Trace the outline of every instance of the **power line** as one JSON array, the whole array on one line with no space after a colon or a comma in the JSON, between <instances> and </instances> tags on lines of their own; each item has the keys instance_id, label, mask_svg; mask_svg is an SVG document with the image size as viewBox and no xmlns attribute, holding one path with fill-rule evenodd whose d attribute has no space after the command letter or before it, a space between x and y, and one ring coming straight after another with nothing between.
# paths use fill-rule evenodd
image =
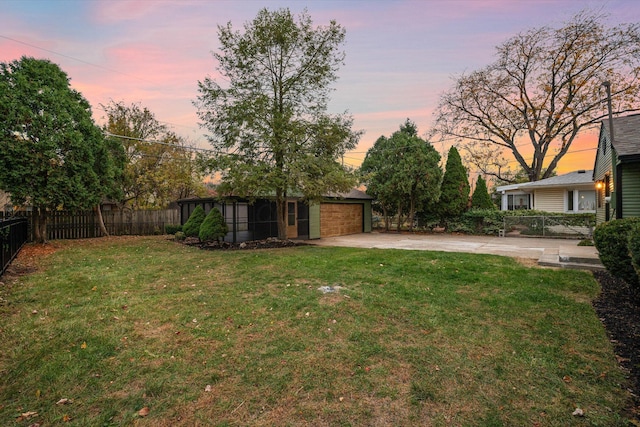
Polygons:
<instances>
[{"instance_id":1,"label":"power line","mask_svg":"<svg viewBox=\"0 0 640 427\"><path fill-rule=\"evenodd\" d=\"M22 41L6 36L0 34L0 38L1 38L17 43L37 49L72 60L92 66L98 68L111 72L115 73L140 80L145 82L155 84L148 80L129 74L125 73L96 64L77 58L35 45Z\"/></svg>"}]
</instances>

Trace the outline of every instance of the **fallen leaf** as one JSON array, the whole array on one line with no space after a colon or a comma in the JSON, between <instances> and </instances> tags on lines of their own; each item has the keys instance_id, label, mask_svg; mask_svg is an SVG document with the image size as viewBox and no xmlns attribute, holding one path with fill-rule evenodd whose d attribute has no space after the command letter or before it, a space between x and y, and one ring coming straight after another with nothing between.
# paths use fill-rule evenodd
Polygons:
<instances>
[{"instance_id":1,"label":"fallen leaf","mask_svg":"<svg viewBox=\"0 0 640 427\"><path fill-rule=\"evenodd\" d=\"M207 385L205 388L205 392L210 392L212 391L212 387L211 385Z\"/></svg>"},{"instance_id":2,"label":"fallen leaf","mask_svg":"<svg viewBox=\"0 0 640 427\"><path fill-rule=\"evenodd\" d=\"M67 414L64 414L62 418L63 422L67 422L71 421L72 417Z\"/></svg>"},{"instance_id":3,"label":"fallen leaf","mask_svg":"<svg viewBox=\"0 0 640 427\"><path fill-rule=\"evenodd\" d=\"M571 383L572 380L570 376L566 375L563 377L563 381L566 383Z\"/></svg>"},{"instance_id":4,"label":"fallen leaf","mask_svg":"<svg viewBox=\"0 0 640 427\"><path fill-rule=\"evenodd\" d=\"M574 412L572 414L573 416L582 417L584 416L584 411L580 408L576 408Z\"/></svg>"},{"instance_id":5,"label":"fallen leaf","mask_svg":"<svg viewBox=\"0 0 640 427\"><path fill-rule=\"evenodd\" d=\"M150 411L149 407L143 407L142 409L138 411L138 415L141 417L145 417L149 415Z\"/></svg>"},{"instance_id":6,"label":"fallen leaf","mask_svg":"<svg viewBox=\"0 0 640 427\"><path fill-rule=\"evenodd\" d=\"M72 404L73 402L72 400L65 398L63 398L56 402L57 405L61 405Z\"/></svg>"},{"instance_id":7,"label":"fallen leaf","mask_svg":"<svg viewBox=\"0 0 640 427\"><path fill-rule=\"evenodd\" d=\"M82 349L86 349L87 347L87 346L86 342L83 342L81 346Z\"/></svg>"},{"instance_id":8,"label":"fallen leaf","mask_svg":"<svg viewBox=\"0 0 640 427\"><path fill-rule=\"evenodd\" d=\"M344 399L345 398L341 396L340 398L339 396L339 400L341 403Z\"/></svg>"},{"instance_id":9,"label":"fallen leaf","mask_svg":"<svg viewBox=\"0 0 640 427\"><path fill-rule=\"evenodd\" d=\"M29 411L24 413L23 413L15 420L18 422L19 422L33 418L38 416L38 413L34 411Z\"/></svg>"}]
</instances>

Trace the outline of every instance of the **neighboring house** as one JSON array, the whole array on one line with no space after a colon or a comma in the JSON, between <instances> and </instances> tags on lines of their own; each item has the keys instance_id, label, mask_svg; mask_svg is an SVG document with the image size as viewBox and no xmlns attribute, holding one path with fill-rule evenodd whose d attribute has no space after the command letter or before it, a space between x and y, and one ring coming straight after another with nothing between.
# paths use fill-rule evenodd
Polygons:
<instances>
[{"instance_id":1,"label":"neighboring house","mask_svg":"<svg viewBox=\"0 0 640 427\"><path fill-rule=\"evenodd\" d=\"M287 206L288 216L287 239L314 239L366 232L371 232L372 211L371 206L372 197L362 191L355 189L345 194L334 194L326 196L321 203L306 204L298 198L292 197L288 199ZM264 239L268 237L277 237L277 221L275 201L265 198L257 199L251 203L246 199L235 197L224 197L223 199L215 198L195 198L178 200L180 211L181 224L184 224L197 206L202 206L207 214L214 207L218 208L225 218L229 228L225 241L236 242Z\"/></svg>"},{"instance_id":2,"label":"neighboring house","mask_svg":"<svg viewBox=\"0 0 640 427\"><path fill-rule=\"evenodd\" d=\"M530 209L549 212L564 213L596 213L596 193L591 171L580 170L574 172L545 179L539 181L508 185L497 187L496 191L501 195L501 210L507 210Z\"/></svg>"},{"instance_id":3,"label":"neighboring house","mask_svg":"<svg viewBox=\"0 0 640 427\"><path fill-rule=\"evenodd\" d=\"M613 143L611 140L608 120L602 121L599 137L593 175L597 190L597 209L596 222L599 223L615 219L631 217L640 217L640 114L613 118Z\"/></svg>"}]
</instances>

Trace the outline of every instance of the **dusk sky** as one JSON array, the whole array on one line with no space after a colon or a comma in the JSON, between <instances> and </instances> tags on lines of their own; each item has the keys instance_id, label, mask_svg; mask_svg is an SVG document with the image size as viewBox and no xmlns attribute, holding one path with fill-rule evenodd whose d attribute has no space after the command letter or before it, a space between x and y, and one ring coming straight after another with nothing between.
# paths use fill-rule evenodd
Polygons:
<instances>
[{"instance_id":1,"label":"dusk sky","mask_svg":"<svg viewBox=\"0 0 640 427\"><path fill-rule=\"evenodd\" d=\"M161 122L200 147L209 149L192 103L198 95L197 82L208 76L216 77L216 66L211 53L218 50L217 25L231 22L238 31L264 7L273 10L285 7L297 14L306 8L315 24L323 25L334 19L346 29L346 61L334 86L330 108L331 113L349 112L354 118L354 128L365 132L358 147L346 156L345 163L358 167L368 148L382 135L389 136L408 118L417 123L421 135L430 128L440 94L450 88L455 76L481 68L493 61L496 46L518 32L545 25L559 26L584 8L609 14L607 23L611 25L640 20L640 0L465 0L437 1L433 0L271 1L236 0L128 1L0 0L0 62L14 61L24 55L50 59L69 75L72 84L91 103L97 123L102 124L104 115L99 106L112 100L139 104L150 109ZM558 172L563 173L578 169L592 169L598 135L592 134L581 139L560 164ZM440 152L449 148L441 144L433 144Z\"/></svg>"}]
</instances>

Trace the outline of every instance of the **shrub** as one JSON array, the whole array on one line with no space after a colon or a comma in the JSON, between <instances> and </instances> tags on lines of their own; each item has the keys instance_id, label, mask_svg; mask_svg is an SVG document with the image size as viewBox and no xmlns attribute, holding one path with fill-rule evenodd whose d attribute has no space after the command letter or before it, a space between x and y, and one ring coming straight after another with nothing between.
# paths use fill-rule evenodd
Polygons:
<instances>
[{"instance_id":1,"label":"shrub","mask_svg":"<svg viewBox=\"0 0 640 427\"><path fill-rule=\"evenodd\" d=\"M629 254L631 258L633 269L634 267L637 277L638 281L640 282L640 222L633 226L629 235L628 246Z\"/></svg>"},{"instance_id":2,"label":"shrub","mask_svg":"<svg viewBox=\"0 0 640 427\"><path fill-rule=\"evenodd\" d=\"M165 233L168 234L175 234L178 232L182 231L182 225L172 224L168 224L166 225L165 226Z\"/></svg>"},{"instance_id":3,"label":"shrub","mask_svg":"<svg viewBox=\"0 0 640 427\"><path fill-rule=\"evenodd\" d=\"M466 222L466 227L474 234L497 235L499 230L503 228L503 224L504 212L492 208L486 209L472 209L466 212L462 216L462 221Z\"/></svg>"},{"instance_id":4,"label":"shrub","mask_svg":"<svg viewBox=\"0 0 640 427\"><path fill-rule=\"evenodd\" d=\"M184 241L186 238L185 234L181 231L179 231L175 233L174 237L176 241Z\"/></svg>"},{"instance_id":5,"label":"shrub","mask_svg":"<svg viewBox=\"0 0 640 427\"><path fill-rule=\"evenodd\" d=\"M221 213L217 208L213 208L205 218L200 227L198 235L201 241L205 242L206 241L218 240L226 235L228 231L228 227Z\"/></svg>"},{"instance_id":6,"label":"shrub","mask_svg":"<svg viewBox=\"0 0 640 427\"><path fill-rule=\"evenodd\" d=\"M182 230L186 237L198 237L199 233L200 227L206 216L204 210L201 206L197 206L191 214L188 220L184 225Z\"/></svg>"},{"instance_id":7,"label":"shrub","mask_svg":"<svg viewBox=\"0 0 640 427\"><path fill-rule=\"evenodd\" d=\"M599 254L600 259L605 267L611 274L624 280L629 284L633 286L638 286L639 282L637 274L633 267L631 259L629 255L629 237L632 229L640 223L640 219L636 218L630 218L615 220L598 225L594 231L594 242Z\"/></svg>"}]
</instances>

